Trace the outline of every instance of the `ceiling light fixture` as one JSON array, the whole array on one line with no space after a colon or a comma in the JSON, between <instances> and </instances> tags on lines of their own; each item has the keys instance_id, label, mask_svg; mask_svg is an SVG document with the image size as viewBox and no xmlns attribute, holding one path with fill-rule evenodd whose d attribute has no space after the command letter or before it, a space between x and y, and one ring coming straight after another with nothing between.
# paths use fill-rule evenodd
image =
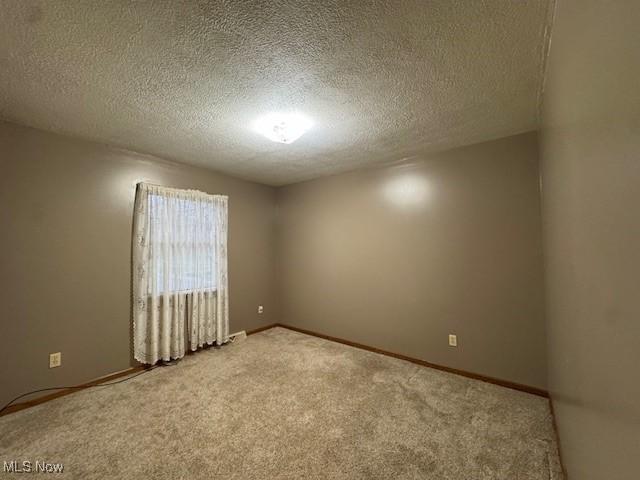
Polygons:
<instances>
[{"instance_id":1,"label":"ceiling light fixture","mask_svg":"<svg viewBox=\"0 0 640 480\"><path fill-rule=\"evenodd\" d=\"M288 144L292 143L299 138L310 129L313 123L308 117L298 113L270 113L259 118L255 123L254 127L256 131L270 140L281 143Z\"/></svg>"}]
</instances>

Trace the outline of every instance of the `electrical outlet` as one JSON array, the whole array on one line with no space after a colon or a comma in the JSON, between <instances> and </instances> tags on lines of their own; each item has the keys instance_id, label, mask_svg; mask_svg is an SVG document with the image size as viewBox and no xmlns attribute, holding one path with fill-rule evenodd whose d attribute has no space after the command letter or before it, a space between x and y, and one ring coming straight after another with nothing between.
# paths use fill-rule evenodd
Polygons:
<instances>
[{"instance_id":1,"label":"electrical outlet","mask_svg":"<svg viewBox=\"0 0 640 480\"><path fill-rule=\"evenodd\" d=\"M264 307L261 305L259 305L257 309L257 313L260 314L262 314L264 311Z\"/></svg>"},{"instance_id":2,"label":"electrical outlet","mask_svg":"<svg viewBox=\"0 0 640 480\"><path fill-rule=\"evenodd\" d=\"M451 334L449 334L449 346L457 347L457 335Z\"/></svg>"},{"instance_id":3,"label":"electrical outlet","mask_svg":"<svg viewBox=\"0 0 640 480\"><path fill-rule=\"evenodd\" d=\"M62 363L61 356L61 352L57 352L55 353L51 353L49 356L49 368L53 368L61 366L61 361Z\"/></svg>"}]
</instances>

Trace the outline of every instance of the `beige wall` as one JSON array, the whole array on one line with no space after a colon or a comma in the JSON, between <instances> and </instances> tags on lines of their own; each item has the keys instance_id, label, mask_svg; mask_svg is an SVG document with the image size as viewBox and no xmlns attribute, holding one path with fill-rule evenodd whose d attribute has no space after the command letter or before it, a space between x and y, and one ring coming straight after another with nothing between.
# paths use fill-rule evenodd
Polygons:
<instances>
[{"instance_id":1,"label":"beige wall","mask_svg":"<svg viewBox=\"0 0 640 480\"><path fill-rule=\"evenodd\" d=\"M0 405L19 393L37 388L78 383L131 366L130 303L130 248L135 182L142 180L160 184L228 195L230 223L229 244L230 330L250 329L276 321L274 277L274 223L275 189L235 179L204 170L165 162L155 158L0 122L0 256L0 339ZM48 370L48 353L62 351L64 364L59 368ZM265 305L265 313L259 317L256 312L258 303Z\"/></svg>"},{"instance_id":2,"label":"beige wall","mask_svg":"<svg viewBox=\"0 0 640 480\"><path fill-rule=\"evenodd\" d=\"M610 2L595 0L559 0L552 38L544 103L542 139L544 247L545 251L549 342L549 378L560 435L563 458L571 480L632 480L640 477L640 32L640 2L633 0Z\"/></svg>"},{"instance_id":3,"label":"beige wall","mask_svg":"<svg viewBox=\"0 0 640 480\"><path fill-rule=\"evenodd\" d=\"M539 387L545 387L544 334L542 318L536 134L527 134L432 156L422 162L337 176L280 189L279 224L275 224L276 189L143 155L0 122L0 204L1 244L0 287L2 354L0 403L31 389L81 382L132 366L130 340L130 252L132 212L136 181L143 181L230 195L230 258L231 330L252 329L278 320L447 365ZM62 351L63 367L48 370L48 353ZM446 346L449 331L459 335L460 348ZM263 316L256 315L257 304L266 305ZM278 315L279 299L284 302L283 316ZM279 267L279 278L275 277L277 249Z\"/></svg>"},{"instance_id":4,"label":"beige wall","mask_svg":"<svg viewBox=\"0 0 640 480\"><path fill-rule=\"evenodd\" d=\"M529 133L433 155L417 163L367 170L297 184L278 189L278 270L283 323L355 341L440 364L542 388L546 387L537 134ZM448 333L458 334L459 348L448 347Z\"/></svg>"}]
</instances>

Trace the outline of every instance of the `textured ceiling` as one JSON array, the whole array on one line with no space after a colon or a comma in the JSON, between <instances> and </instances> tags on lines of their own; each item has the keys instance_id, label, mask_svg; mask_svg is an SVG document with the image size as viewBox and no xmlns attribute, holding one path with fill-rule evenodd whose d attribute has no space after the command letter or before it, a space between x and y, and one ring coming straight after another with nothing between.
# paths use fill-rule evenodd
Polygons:
<instances>
[{"instance_id":1,"label":"textured ceiling","mask_svg":"<svg viewBox=\"0 0 640 480\"><path fill-rule=\"evenodd\" d=\"M341 1L300 0L191 2L163 1L50 1L0 0L0 117L13 122L98 141L213 169L258 182L279 185L374 164L393 162L421 154L513 134L537 128L539 95L542 86L548 0ZM315 127L291 145L273 143L250 130L254 119L265 112L299 110L314 119Z\"/></svg>"}]
</instances>

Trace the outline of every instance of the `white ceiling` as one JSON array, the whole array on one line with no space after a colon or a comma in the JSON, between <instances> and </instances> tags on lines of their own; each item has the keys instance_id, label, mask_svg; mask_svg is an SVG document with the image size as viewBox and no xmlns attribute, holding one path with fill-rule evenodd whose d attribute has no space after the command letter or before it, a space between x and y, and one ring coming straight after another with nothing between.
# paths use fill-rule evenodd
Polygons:
<instances>
[{"instance_id":1,"label":"white ceiling","mask_svg":"<svg viewBox=\"0 0 640 480\"><path fill-rule=\"evenodd\" d=\"M392 162L429 152L501 137L538 128L538 101L542 85L549 1L543 0L341 1L300 0L191 2L159 1L44 1L0 0L0 117L13 122L98 141L212 169L267 184L280 185L375 164ZM250 124L265 112L299 110L313 119L316 126L292 145L274 143L251 131Z\"/></svg>"}]
</instances>

